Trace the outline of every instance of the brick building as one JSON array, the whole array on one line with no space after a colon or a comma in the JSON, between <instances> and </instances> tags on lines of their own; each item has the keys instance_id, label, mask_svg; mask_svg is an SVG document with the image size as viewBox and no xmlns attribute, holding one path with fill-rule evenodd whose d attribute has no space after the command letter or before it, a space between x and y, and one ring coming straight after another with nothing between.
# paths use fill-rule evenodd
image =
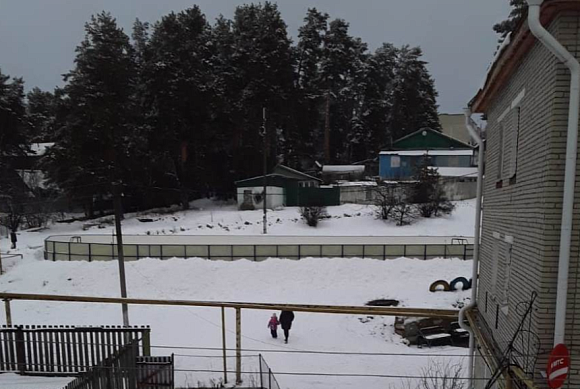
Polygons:
<instances>
[{"instance_id":1,"label":"brick building","mask_svg":"<svg viewBox=\"0 0 580 389\"><path fill-rule=\"evenodd\" d=\"M570 70L533 35L527 21L523 20L499 52L489 71L484 85L470 103L472 111L488 116L482 231L477 308L470 314L475 330L478 350L475 360L476 388L483 388L503 360L515 367L538 388L547 388L545 373L548 355L554 344L556 293L559 262L570 89ZM570 378L563 388L580 388L580 190L575 190L564 342L573 354ZM575 57L580 59L580 1L544 1L540 13L540 23ZM537 293L531 313L523 319L527 307ZM509 374L503 374L496 387L503 387ZM521 376L513 385L525 387ZM580 183L580 176L576 174L576 189Z\"/></svg>"}]
</instances>

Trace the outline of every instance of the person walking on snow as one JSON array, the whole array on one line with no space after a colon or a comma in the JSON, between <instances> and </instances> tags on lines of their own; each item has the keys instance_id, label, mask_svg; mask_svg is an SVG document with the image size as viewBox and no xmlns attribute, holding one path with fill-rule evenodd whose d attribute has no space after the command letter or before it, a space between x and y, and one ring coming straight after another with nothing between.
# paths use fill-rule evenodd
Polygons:
<instances>
[{"instance_id":1,"label":"person walking on snow","mask_svg":"<svg viewBox=\"0 0 580 389\"><path fill-rule=\"evenodd\" d=\"M280 315L280 323L284 332L285 339L285 343L288 343L289 333L290 330L294 319L294 313L291 311L282 311Z\"/></svg>"},{"instance_id":2,"label":"person walking on snow","mask_svg":"<svg viewBox=\"0 0 580 389\"><path fill-rule=\"evenodd\" d=\"M12 246L11 244L11 249L16 249L17 240L17 236L15 232L16 231L11 231L10 235Z\"/></svg>"},{"instance_id":3,"label":"person walking on snow","mask_svg":"<svg viewBox=\"0 0 580 389\"><path fill-rule=\"evenodd\" d=\"M268 328L270 329L272 337L275 339L277 338L277 328L280 323L275 313L274 313L268 323Z\"/></svg>"}]
</instances>

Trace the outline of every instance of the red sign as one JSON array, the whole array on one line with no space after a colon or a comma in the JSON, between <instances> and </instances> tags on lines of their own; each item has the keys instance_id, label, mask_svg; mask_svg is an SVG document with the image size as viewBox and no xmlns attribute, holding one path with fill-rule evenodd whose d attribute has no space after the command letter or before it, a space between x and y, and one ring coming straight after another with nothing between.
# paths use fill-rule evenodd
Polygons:
<instances>
[{"instance_id":1,"label":"red sign","mask_svg":"<svg viewBox=\"0 0 580 389\"><path fill-rule=\"evenodd\" d=\"M549 358L547 368L548 384L551 389L561 389L568 375L570 363L570 355L566 346L562 344L558 344L552 351Z\"/></svg>"}]
</instances>

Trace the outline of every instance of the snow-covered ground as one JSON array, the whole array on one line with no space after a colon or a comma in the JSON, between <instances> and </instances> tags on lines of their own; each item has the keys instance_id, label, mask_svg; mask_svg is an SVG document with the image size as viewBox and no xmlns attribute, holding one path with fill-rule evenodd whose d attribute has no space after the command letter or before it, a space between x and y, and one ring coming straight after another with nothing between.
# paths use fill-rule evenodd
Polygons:
<instances>
[{"instance_id":1,"label":"snow-covered ground","mask_svg":"<svg viewBox=\"0 0 580 389\"><path fill-rule=\"evenodd\" d=\"M431 293L427 290L431 282L440 279L451 280L458 276L470 276L471 261L440 259L425 261L404 258L386 261L366 259L327 259L317 258L298 261L272 259L262 262L241 261L231 262L208 261L199 259L143 260L126 264L128 290L131 297L176 299L311 304L360 305L377 298L399 299L404 307L452 309L468 297L469 292ZM243 349L263 351L247 351L243 370L258 371L256 354L263 354L282 387L291 389L314 388L402 388L407 381L400 378L308 376L280 373L331 373L417 376L432 360L465 363L466 349L447 347L420 349L406 346L393 329L394 318L366 317L343 315L297 313L289 344L271 338L266 325L271 312L244 310L242 317ZM118 269L116 262L50 262L41 260L43 240L47 235L73 233L110 233L111 226L82 231L82 221L69 224L59 224L41 232L24 232L19 235L19 251L25 259L8 260L9 271L0 278L0 291L9 292L76 295L119 296ZM297 209L286 209L269 213L270 233L282 235L472 235L474 204L469 201L459 203L455 214L447 218L422 220L409 227L398 227L375 219L370 207L351 205L329 208L332 218L324 221L319 228L311 229L299 220ZM152 326L152 346L179 346L209 348L221 347L220 309L132 306L130 310L131 324ZM218 207L205 204L205 209L171 214L147 214L155 222L143 223L130 216L124 223L125 233L176 234L260 234L261 212L237 212L233 206ZM15 324L121 324L121 310L119 306L13 301L12 316ZM189 372L184 370L222 370L221 352L209 350L160 348L154 347L153 352L159 355L176 354L178 384L194 386L222 378L220 373ZM234 311L227 311L228 347L235 347ZM403 355L300 354L303 350L399 354ZM0 388L23 388L5 384L15 377L0 374ZM233 370L234 360L229 352L229 370Z\"/></svg>"},{"instance_id":2,"label":"snow-covered ground","mask_svg":"<svg viewBox=\"0 0 580 389\"><path fill-rule=\"evenodd\" d=\"M128 290L130 297L317 304L360 305L377 298L393 298L401 301L401 306L425 308L452 308L468 296L468 292L430 293L427 287L435 280L469 275L471 262L446 259L423 261L403 258L390 261L359 259L307 259L299 261L272 259L259 263L248 261L224 262L195 259L162 261L150 259L127 263ZM248 349L297 351L302 350L417 354L442 354L465 355L464 349L446 347L420 350L406 346L393 330L394 318L297 313L289 345L270 338L266 325L271 312L245 310L242 315L243 347ZM118 270L116 262L66 262L28 261L14 268L0 279L0 290L10 292L80 295L118 296ZM160 346L221 347L220 310L210 308L139 307L130 307L131 323L152 326L152 344ZM429 363L430 357L320 355L262 352L274 372L382 374L387 375L416 375ZM121 311L119 306L15 301L11 304L14 324L121 324ZM279 375L278 379L283 388L351 388L357 386L384 388L388 383L399 384L401 379L369 378L344 378ZM153 348L156 354L176 353L177 369L192 370L206 369L219 371L222 367L220 358L206 359L184 355L203 355L218 356L219 352L195 350ZM220 379L220 374L181 372L178 377L181 383L209 382L211 378ZM228 345L234 347L234 311L228 314ZM252 357L246 361L244 370L257 371L256 359ZM464 360L453 357L455 363ZM249 351L253 356L259 352Z\"/></svg>"}]
</instances>

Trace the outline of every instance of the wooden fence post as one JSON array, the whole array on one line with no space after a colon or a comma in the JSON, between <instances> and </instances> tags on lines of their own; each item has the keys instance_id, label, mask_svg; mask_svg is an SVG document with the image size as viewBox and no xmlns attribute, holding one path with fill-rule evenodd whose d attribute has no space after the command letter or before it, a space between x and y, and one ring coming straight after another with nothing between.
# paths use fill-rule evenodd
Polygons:
<instances>
[{"instance_id":1,"label":"wooden fence post","mask_svg":"<svg viewBox=\"0 0 580 389\"><path fill-rule=\"evenodd\" d=\"M225 309L222 305L221 309L222 327L222 335L223 357L223 362L224 380L224 384L228 384L227 375L227 363L226 342L226 330L225 313Z\"/></svg>"},{"instance_id":2,"label":"wooden fence post","mask_svg":"<svg viewBox=\"0 0 580 389\"><path fill-rule=\"evenodd\" d=\"M23 330L20 325L16 330L15 335L16 357L17 364L17 368L20 373L24 373L26 369L26 362L25 349L24 334Z\"/></svg>"},{"instance_id":3,"label":"wooden fence post","mask_svg":"<svg viewBox=\"0 0 580 389\"><path fill-rule=\"evenodd\" d=\"M12 321L11 312L10 301L9 299L5 299L4 301L5 303L6 321L7 326L12 326Z\"/></svg>"},{"instance_id":4,"label":"wooden fence post","mask_svg":"<svg viewBox=\"0 0 580 389\"><path fill-rule=\"evenodd\" d=\"M241 309L236 307L236 384L238 385L242 383L241 372L242 365L241 346Z\"/></svg>"},{"instance_id":5,"label":"wooden fence post","mask_svg":"<svg viewBox=\"0 0 580 389\"><path fill-rule=\"evenodd\" d=\"M143 356L151 356L151 342L150 338L151 334L149 329L147 329L147 330L143 332L142 345L143 343Z\"/></svg>"}]
</instances>

